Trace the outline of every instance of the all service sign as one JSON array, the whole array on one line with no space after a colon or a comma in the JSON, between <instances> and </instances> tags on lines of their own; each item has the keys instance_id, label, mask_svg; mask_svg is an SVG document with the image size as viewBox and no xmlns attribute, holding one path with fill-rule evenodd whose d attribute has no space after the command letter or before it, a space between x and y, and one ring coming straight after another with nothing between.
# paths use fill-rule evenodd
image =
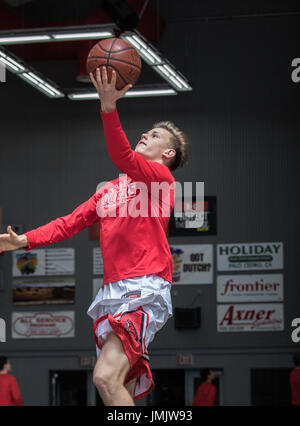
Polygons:
<instances>
[{"instance_id":1,"label":"all service sign","mask_svg":"<svg viewBox=\"0 0 300 426\"><path fill-rule=\"evenodd\" d=\"M225 303L226 302L233 302L237 303L242 302L278 302L283 301L283 274L266 274L264 275L259 274L255 275L219 275L217 278L217 302Z\"/></svg>"},{"instance_id":2,"label":"all service sign","mask_svg":"<svg viewBox=\"0 0 300 426\"><path fill-rule=\"evenodd\" d=\"M23 338L29 339L30 338L66 338L75 337L75 311L64 311L46 312L42 311L38 312L33 312L25 311L23 312L12 312L12 338L18 339Z\"/></svg>"},{"instance_id":3,"label":"all service sign","mask_svg":"<svg viewBox=\"0 0 300 426\"><path fill-rule=\"evenodd\" d=\"M219 271L251 270L264 270L283 269L283 242L272 242L268 243L248 243L226 244L217 244L217 267Z\"/></svg>"},{"instance_id":4,"label":"all service sign","mask_svg":"<svg viewBox=\"0 0 300 426\"><path fill-rule=\"evenodd\" d=\"M236 304L217 305L217 332L245 332L268 331L280 331L284 330L283 304Z\"/></svg>"}]
</instances>

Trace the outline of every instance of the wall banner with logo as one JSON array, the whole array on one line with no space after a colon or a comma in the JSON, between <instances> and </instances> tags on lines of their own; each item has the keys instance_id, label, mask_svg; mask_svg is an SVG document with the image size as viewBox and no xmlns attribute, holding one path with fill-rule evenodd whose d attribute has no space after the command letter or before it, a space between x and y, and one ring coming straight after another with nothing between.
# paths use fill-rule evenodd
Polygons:
<instances>
[{"instance_id":1,"label":"wall banner with logo","mask_svg":"<svg viewBox=\"0 0 300 426\"><path fill-rule=\"evenodd\" d=\"M280 331L284 330L284 319L283 304L279 303L275 304L267 303L269 304L229 304L217 305L217 332L246 332L269 331Z\"/></svg>"},{"instance_id":2,"label":"wall banner with logo","mask_svg":"<svg viewBox=\"0 0 300 426\"><path fill-rule=\"evenodd\" d=\"M45 311L35 312L24 311L22 312L12 312L12 338L16 339L47 338L68 338L75 337L75 311L63 311L43 312Z\"/></svg>"},{"instance_id":3,"label":"wall banner with logo","mask_svg":"<svg viewBox=\"0 0 300 426\"><path fill-rule=\"evenodd\" d=\"M14 277L27 276L43 276L66 275L75 275L75 249L71 248L53 249L45 249L34 249L30 251L19 250L12 252L12 274Z\"/></svg>"},{"instance_id":4,"label":"wall banner with logo","mask_svg":"<svg viewBox=\"0 0 300 426\"><path fill-rule=\"evenodd\" d=\"M173 284L211 284L213 281L213 245L170 245L170 248L173 259Z\"/></svg>"},{"instance_id":5,"label":"wall banner with logo","mask_svg":"<svg viewBox=\"0 0 300 426\"><path fill-rule=\"evenodd\" d=\"M237 303L242 302L278 302L283 301L283 274L270 274L262 275L219 275L217 278L217 302L233 302Z\"/></svg>"},{"instance_id":6,"label":"wall banner with logo","mask_svg":"<svg viewBox=\"0 0 300 426\"><path fill-rule=\"evenodd\" d=\"M249 270L262 270L283 269L283 242L271 242L267 243L247 243L225 244L217 244L217 270L222 271Z\"/></svg>"}]
</instances>

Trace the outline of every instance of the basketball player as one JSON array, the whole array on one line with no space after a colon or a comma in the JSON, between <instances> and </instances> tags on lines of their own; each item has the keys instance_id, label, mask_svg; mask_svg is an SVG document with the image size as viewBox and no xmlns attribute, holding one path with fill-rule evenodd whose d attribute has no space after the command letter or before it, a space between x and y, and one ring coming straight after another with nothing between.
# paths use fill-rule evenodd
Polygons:
<instances>
[{"instance_id":1,"label":"basketball player","mask_svg":"<svg viewBox=\"0 0 300 426\"><path fill-rule=\"evenodd\" d=\"M88 313L94 320L94 336L97 347L98 358L94 369L93 380L105 405L112 406L127 406L134 405L134 400L143 397L153 389L154 385L150 369L147 348L157 332L172 314L170 291L172 279L172 258L166 236L166 232L170 214L174 205L174 178L170 172L185 164L188 154L188 141L186 135L168 121L155 124L151 130L143 134L134 151L130 147L129 143L119 121L116 105L117 100L123 96L131 86L129 85L119 92L116 88L116 75L113 71L110 83L105 68L90 77L99 95L101 103L101 114L107 148L111 159L124 175L104 185L88 200L68 215L57 219L43 226L19 236L8 226L7 233L0 235L0 251L11 250L23 247L27 250L65 240L96 222L100 222L100 245L104 268L103 284L95 299L89 308ZM168 184L169 191L166 195L159 191L158 199L151 197L154 193L153 186L155 182ZM140 205L144 205L142 211L137 215ZM145 215L145 207L149 208Z\"/></svg>"}]
</instances>

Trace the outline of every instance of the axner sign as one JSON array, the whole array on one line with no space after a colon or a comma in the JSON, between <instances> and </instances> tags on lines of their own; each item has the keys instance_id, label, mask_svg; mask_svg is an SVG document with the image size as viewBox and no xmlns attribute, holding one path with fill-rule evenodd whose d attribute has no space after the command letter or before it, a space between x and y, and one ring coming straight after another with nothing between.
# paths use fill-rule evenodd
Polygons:
<instances>
[{"instance_id":1,"label":"axner sign","mask_svg":"<svg viewBox=\"0 0 300 426\"><path fill-rule=\"evenodd\" d=\"M279 331L284 329L283 318L283 304L279 303L275 303L273 304L242 304L218 305L217 309L218 319L218 331L224 332L229 331L268 331L275 330Z\"/></svg>"},{"instance_id":2,"label":"axner sign","mask_svg":"<svg viewBox=\"0 0 300 426\"><path fill-rule=\"evenodd\" d=\"M274 253L278 254L282 244L278 244L274 243L275 244L270 244L265 245L257 244L249 245L251 244L243 245L236 245L224 246L220 245L219 248L219 254L222 255L253 255L270 254L274 254Z\"/></svg>"}]
</instances>

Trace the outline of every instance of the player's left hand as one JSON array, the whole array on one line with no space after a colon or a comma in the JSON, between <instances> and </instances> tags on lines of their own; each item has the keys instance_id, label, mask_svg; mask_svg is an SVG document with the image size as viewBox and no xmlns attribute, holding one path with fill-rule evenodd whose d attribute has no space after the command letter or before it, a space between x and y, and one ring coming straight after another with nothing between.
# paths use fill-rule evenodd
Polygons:
<instances>
[{"instance_id":1,"label":"player's left hand","mask_svg":"<svg viewBox=\"0 0 300 426\"><path fill-rule=\"evenodd\" d=\"M116 106L116 101L125 95L125 93L133 86L130 84L126 85L123 89L119 90L116 89L116 73L113 69L112 74L111 80L112 81L108 82L108 77L106 67L101 67L101 72L99 68L96 69L95 76L91 73L89 74L90 78L98 93L101 103L101 108L103 112L111 112L115 110Z\"/></svg>"}]
</instances>

